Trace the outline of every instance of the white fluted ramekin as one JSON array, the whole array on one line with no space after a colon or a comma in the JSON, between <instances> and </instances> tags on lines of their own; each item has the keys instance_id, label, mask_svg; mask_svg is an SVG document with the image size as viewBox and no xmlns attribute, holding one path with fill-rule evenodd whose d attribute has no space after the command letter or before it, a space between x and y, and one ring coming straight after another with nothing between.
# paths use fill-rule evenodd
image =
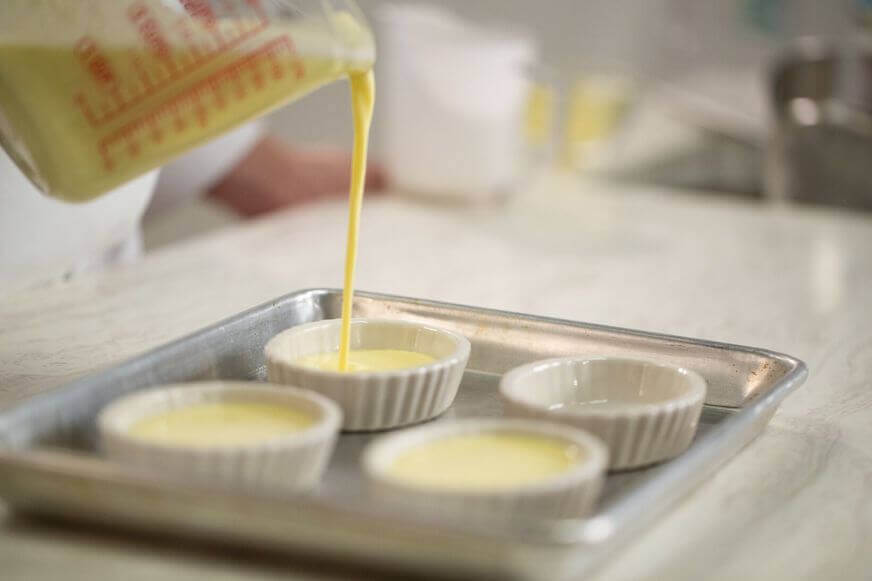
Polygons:
<instances>
[{"instance_id":1,"label":"white fluted ramekin","mask_svg":"<svg viewBox=\"0 0 872 581\"><path fill-rule=\"evenodd\" d=\"M342 408L344 415L343 429L353 431L379 430L417 423L436 417L448 409L455 397L470 353L470 342L462 335L428 325L388 319L352 319L351 349L393 349L415 351L435 357L435 361L425 365L397 370L340 372L317 369L298 364L297 360L305 356L338 351L341 320L331 319L292 327L272 338L265 347L269 380L274 383L298 386L313 390L332 399Z\"/></svg>"},{"instance_id":2,"label":"white fluted ramekin","mask_svg":"<svg viewBox=\"0 0 872 581\"><path fill-rule=\"evenodd\" d=\"M332 453L341 423L341 411L331 400L304 390L251 382L228 382L216 381L175 384L139 392L120 398L103 409L97 419L101 449L111 459L140 471L157 473L211 487L236 490L253 488L278 492L289 492L309 489L319 482ZM149 416L198 404L224 402L255 402L288 407L313 415L314 424L302 430L262 441L237 445L189 446L154 442L129 434L133 425Z\"/></svg>"},{"instance_id":3,"label":"white fluted ramekin","mask_svg":"<svg viewBox=\"0 0 872 581\"><path fill-rule=\"evenodd\" d=\"M410 508L439 514L445 512L465 517L512 518L518 517L569 518L584 516L592 511L600 492L608 461L606 448L598 439L579 429L543 421L511 419L472 419L442 422L410 429L381 437L367 447L362 458L363 469L372 495L382 501ZM451 436L501 433L540 436L564 441L579 448L579 459L576 465L557 475L537 481L506 487L463 489L415 485L392 475L390 469L398 457L418 446Z\"/></svg>"},{"instance_id":4,"label":"white fluted ramekin","mask_svg":"<svg viewBox=\"0 0 872 581\"><path fill-rule=\"evenodd\" d=\"M643 360L616 358L565 357L538 361L511 370L501 378L500 391L509 415L526 418L547 419L587 430L604 441L608 448L612 469L630 469L673 458L686 450L694 438L706 393L706 382L698 373L684 368L667 366Z\"/></svg>"}]
</instances>

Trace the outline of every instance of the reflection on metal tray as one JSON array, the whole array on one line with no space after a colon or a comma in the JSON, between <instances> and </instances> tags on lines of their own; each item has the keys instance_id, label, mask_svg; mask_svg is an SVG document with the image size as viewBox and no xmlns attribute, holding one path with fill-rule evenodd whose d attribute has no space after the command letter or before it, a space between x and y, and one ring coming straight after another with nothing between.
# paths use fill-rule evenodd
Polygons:
<instances>
[{"instance_id":1,"label":"reflection on metal tray","mask_svg":"<svg viewBox=\"0 0 872 581\"><path fill-rule=\"evenodd\" d=\"M355 299L355 315L391 317L435 324L464 333L472 343L472 355L457 400L441 421L470 416L499 416L502 411L496 388L499 375L516 365L548 356L582 354L637 356L696 369L709 381L709 393L696 439L685 455L658 466L609 476L596 513L585 520L519 521L497 527L449 520L445 515L396 512L367 502L362 492L357 458L370 435L343 435L321 487L312 495L285 498L201 490L153 477L133 475L95 455L94 417L103 405L123 394L160 383L212 378L261 379L265 376L263 348L269 337L290 326L340 315L341 292L332 289L295 292L121 364L42 395L0 414L0 495L19 511L118 524L161 533L203 537L283 552L298 552L436 574L555 579L587 571L685 495L762 431L784 397L804 381L807 369L798 359L764 350L525 315L361 292Z\"/></svg>"}]
</instances>

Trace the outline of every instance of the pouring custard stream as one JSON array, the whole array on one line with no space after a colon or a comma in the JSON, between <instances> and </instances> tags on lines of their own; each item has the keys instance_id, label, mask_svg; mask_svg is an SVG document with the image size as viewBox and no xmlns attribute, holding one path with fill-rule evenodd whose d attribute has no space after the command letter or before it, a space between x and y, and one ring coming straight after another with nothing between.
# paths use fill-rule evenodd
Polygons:
<instances>
[{"instance_id":1,"label":"pouring custard stream","mask_svg":"<svg viewBox=\"0 0 872 581\"><path fill-rule=\"evenodd\" d=\"M349 199L349 211L341 318L340 340L338 353L327 353L303 358L298 362L320 369L337 370L341 372L394 370L425 365L434 361L433 357L412 351L389 349L368 349L351 351L351 323L354 288L354 279L359 236L359 227L365 183L368 139L375 97L374 77L371 69L365 72L351 72L349 76L354 127L354 138Z\"/></svg>"},{"instance_id":2,"label":"pouring custard stream","mask_svg":"<svg viewBox=\"0 0 872 581\"><path fill-rule=\"evenodd\" d=\"M338 360L338 370L348 371L354 278L358 243L360 216L365 182L368 138L374 102L375 92L373 72L370 70L362 73L354 72L349 75L354 126L354 140L349 198L349 212L344 281L342 305L342 319Z\"/></svg>"}]
</instances>

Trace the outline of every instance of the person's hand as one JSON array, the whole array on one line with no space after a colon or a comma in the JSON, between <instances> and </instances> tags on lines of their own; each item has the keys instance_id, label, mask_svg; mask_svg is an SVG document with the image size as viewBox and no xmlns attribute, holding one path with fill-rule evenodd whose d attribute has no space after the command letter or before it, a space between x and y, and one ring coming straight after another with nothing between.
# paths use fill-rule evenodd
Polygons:
<instances>
[{"instance_id":1,"label":"person's hand","mask_svg":"<svg viewBox=\"0 0 872 581\"><path fill-rule=\"evenodd\" d=\"M329 196L347 196L350 183L351 157L349 153L336 150L309 151L293 148L276 138L265 137L222 180L209 189L209 196L226 204L243 216L254 216L285 207ZM368 163L365 190L382 190L386 184L385 171L376 164Z\"/></svg>"}]
</instances>

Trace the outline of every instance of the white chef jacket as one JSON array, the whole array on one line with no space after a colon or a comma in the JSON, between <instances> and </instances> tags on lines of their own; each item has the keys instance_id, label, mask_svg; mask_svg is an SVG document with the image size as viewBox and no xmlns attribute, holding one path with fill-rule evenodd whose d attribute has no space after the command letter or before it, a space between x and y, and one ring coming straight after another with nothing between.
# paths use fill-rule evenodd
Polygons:
<instances>
[{"instance_id":1,"label":"white chef jacket","mask_svg":"<svg viewBox=\"0 0 872 581\"><path fill-rule=\"evenodd\" d=\"M257 122L245 125L186 154L165 166L159 181L157 170L147 173L91 201L84 203L66 203L44 195L22 174L0 147L0 295L71 278L81 273L135 260L141 253L140 221L154 193L156 211L171 211L174 206L202 193L225 174L248 153L261 136L262 124Z\"/></svg>"}]
</instances>

